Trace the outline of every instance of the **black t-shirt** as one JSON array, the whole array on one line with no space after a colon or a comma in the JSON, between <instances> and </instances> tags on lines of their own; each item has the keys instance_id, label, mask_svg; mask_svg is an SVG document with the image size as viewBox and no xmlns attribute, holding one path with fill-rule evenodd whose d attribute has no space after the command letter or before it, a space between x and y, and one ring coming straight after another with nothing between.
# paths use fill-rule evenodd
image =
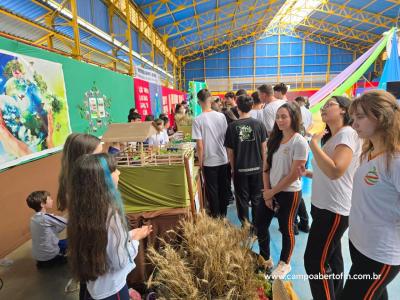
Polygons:
<instances>
[{"instance_id":1,"label":"black t-shirt","mask_svg":"<svg viewBox=\"0 0 400 300\"><path fill-rule=\"evenodd\" d=\"M254 174L262 171L263 166L262 155L262 143L266 141L267 133L265 126L262 122L253 118L246 118L237 120L229 124L226 134L224 146L233 149L235 162L234 166L235 168L235 172L245 175L246 174Z\"/></svg>"}]
</instances>

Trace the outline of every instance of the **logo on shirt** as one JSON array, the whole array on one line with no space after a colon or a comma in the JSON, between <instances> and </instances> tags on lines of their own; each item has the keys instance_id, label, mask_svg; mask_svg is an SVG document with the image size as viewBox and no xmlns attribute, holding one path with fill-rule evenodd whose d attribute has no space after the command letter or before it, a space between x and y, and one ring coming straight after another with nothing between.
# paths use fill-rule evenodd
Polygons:
<instances>
[{"instance_id":1,"label":"logo on shirt","mask_svg":"<svg viewBox=\"0 0 400 300\"><path fill-rule=\"evenodd\" d=\"M284 155L288 155L289 153L289 148L285 147L287 148L284 148L282 152L283 152Z\"/></svg>"},{"instance_id":2,"label":"logo on shirt","mask_svg":"<svg viewBox=\"0 0 400 300\"><path fill-rule=\"evenodd\" d=\"M372 186L378 183L379 179L378 173L375 166L370 169L366 175L365 174L364 180L367 185Z\"/></svg>"},{"instance_id":3,"label":"logo on shirt","mask_svg":"<svg viewBox=\"0 0 400 300\"><path fill-rule=\"evenodd\" d=\"M255 140L254 135L254 133L250 125L239 125L237 128L240 141L243 142L249 141L253 141Z\"/></svg>"}]
</instances>

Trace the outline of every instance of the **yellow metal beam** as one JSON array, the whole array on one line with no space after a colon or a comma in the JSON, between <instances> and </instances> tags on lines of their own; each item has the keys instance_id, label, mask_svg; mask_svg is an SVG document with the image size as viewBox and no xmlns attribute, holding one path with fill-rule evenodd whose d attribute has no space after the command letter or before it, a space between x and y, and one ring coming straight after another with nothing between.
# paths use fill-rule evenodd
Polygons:
<instances>
[{"instance_id":1,"label":"yellow metal beam","mask_svg":"<svg viewBox=\"0 0 400 300\"><path fill-rule=\"evenodd\" d=\"M140 32L162 53L175 64L178 64L178 59L173 52L168 46L164 40L153 27L147 19L142 13L140 9L131 1L129 1L130 19L134 27ZM115 6L116 12L126 18L126 12L127 10L125 1L115 0L105 0L111 4Z\"/></svg>"},{"instance_id":2,"label":"yellow metal beam","mask_svg":"<svg viewBox=\"0 0 400 300\"><path fill-rule=\"evenodd\" d=\"M305 51L306 41L304 38L302 41L302 64L301 68L302 67L301 71L302 77L301 84L301 88L304 88L304 84L305 68Z\"/></svg>"},{"instance_id":3,"label":"yellow metal beam","mask_svg":"<svg viewBox=\"0 0 400 300\"><path fill-rule=\"evenodd\" d=\"M165 5L167 3L171 4L175 6L175 8L171 10L171 13L174 14L181 11L185 10L194 6L195 5L193 1L194 0L185 0L184 3L181 3L177 4L172 1L160 1L161 3ZM170 15L169 11L168 13L157 14L154 18L159 19ZM208 1L210 0L200 0L202 1L197 1L197 5L210 2ZM140 7L144 12L144 9L148 7L147 5L144 5Z\"/></svg>"},{"instance_id":4,"label":"yellow metal beam","mask_svg":"<svg viewBox=\"0 0 400 300\"><path fill-rule=\"evenodd\" d=\"M20 22L28 25L43 31L47 33L45 35L51 34L53 39L56 39L61 42L72 48L74 41L73 39L65 35L61 34L47 26L33 21L28 20L18 15L9 12L0 8L0 15L2 14L14 19ZM80 46L81 48L93 53L96 53L112 61L116 61L122 65L127 66L125 62L120 60L91 46L81 43ZM25 39L26 43L27 42L31 44L33 42ZM99 65L103 65L105 64L100 64L92 61L92 63ZM59 52L61 51L54 49Z\"/></svg>"},{"instance_id":5,"label":"yellow metal beam","mask_svg":"<svg viewBox=\"0 0 400 300\"><path fill-rule=\"evenodd\" d=\"M290 36L325 45L330 45L342 49L353 51L357 50L361 52L367 50L369 46L362 46L354 44L344 41L339 41L334 38L312 33L305 32L300 30L285 30L281 28L277 27L272 27L267 30L259 31L261 32L252 31L250 27L250 32L243 32L241 40L236 40L232 46L232 48L241 46L252 42L257 39L264 38L268 36L278 35L279 32L282 35ZM206 57L214 54L226 51L227 49L226 44L222 44L217 46L211 46L204 49ZM200 51L191 51L182 57L185 62L193 61L202 58Z\"/></svg>"},{"instance_id":6,"label":"yellow metal beam","mask_svg":"<svg viewBox=\"0 0 400 300\"><path fill-rule=\"evenodd\" d=\"M126 31L126 36L128 44L129 51L128 55L129 59L129 69L128 73L129 75L133 75L134 71L133 62L132 41L131 30L131 24L130 19L131 19L130 15L129 0L125 0L125 11L127 28Z\"/></svg>"},{"instance_id":7,"label":"yellow metal beam","mask_svg":"<svg viewBox=\"0 0 400 300\"><path fill-rule=\"evenodd\" d=\"M328 45L328 52L327 63L326 78L326 82L329 82L330 80L330 76L331 60L331 47L332 46Z\"/></svg>"},{"instance_id":8,"label":"yellow metal beam","mask_svg":"<svg viewBox=\"0 0 400 300\"><path fill-rule=\"evenodd\" d=\"M271 14L275 12L278 7L280 7L280 3L279 0L272 0L258 6L257 8L259 11L254 14L255 19L259 18L271 13ZM217 27L219 28L226 23L232 21L232 14L227 15L219 18L219 23ZM241 10L240 17L237 17L236 20L237 22L247 20L250 10ZM207 20L200 25L200 30L204 30L204 27L210 26L215 21L211 20ZM179 31L183 34L193 31L197 27L187 27L186 29ZM168 32L168 38L171 39L180 34L178 33L172 33ZM179 23L184 20L180 20L175 26L179 26ZM166 29L171 28L170 24L169 27L162 27ZM208 12L202 16L211 14ZM214 29L212 26L206 29ZM233 3L237 6L237 1ZM272 6L272 4L277 4L279 5ZM198 34L196 33L190 35L190 36ZM192 17L189 19L193 19L193 15ZM161 33L163 30L161 27ZM242 1L244 0L239 0Z\"/></svg>"},{"instance_id":9,"label":"yellow metal beam","mask_svg":"<svg viewBox=\"0 0 400 300\"><path fill-rule=\"evenodd\" d=\"M363 31L354 29L349 27L343 26L328 22L310 18L309 18L300 22L297 26L302 26L310 28L315 30L337 35L337 38L345 38L349 39L358 40L361 42L372 44L379 40L381 36L376 34L370 33ZM281 24L284 28L287 24Z\"/></svg>"},{"instance_id":10,"label":"yellow metal beam","mask_svg":"<svg viewBox=\"0 0 400 300\"><path fill-rule=\"evenodd\" d=\"M267 8L263 11L261 11L254 13L254 18L255 22L246 22L247 15L243 16L236 19L236 23L241 22L243 21L243 25L239 26L235 24L234 29L231 33L236 33L242 31L245 27L249 28L256 25L259 25L257 32L262 32L265 28L267 24L264 20L267 19L269 22L273 17L273 13L280 5L274 5ZM214 28L210 28L202 31L204 36L209 36L209 38L204 39L200 40L205 43L211 40L216 40L219 44L224 42L229 39L229 36L235 36L230 34L230 32L221 32L215 36L213 34ZM177 44L176 40L172 40L171 44L178 49L180 49L194 46L194 45L200 43L199 39L194 41L183 45ZM193 40L198 34L197 32L192 34L184 36L186 39Z\"/></svg>"},{"instance_id":11,"label":"yellow metal beam","mask_svg":"<svg viewBox=\"0 0 400 300\"><path fill-rule=\"evenodd\" d=\"M80 39L78 21L78 12L77 7L76 0L68 0L70 1L71 9L72 16L71 25L73 29L74 37L74 47L72 52L72 56L77 59L81 59L80 48Z\"/></svg>"},{"instance_id":12,"label":"yellow metal beam","mask_svg":"<svg viewBox=\"0 0 400 300\"><path fill-rule=\"evenodd\" d=\"M397 22L396 18L391 18L380 14L376 14L360 10L360 9L353 8L348 5L340 5L335 3L327 2L315 9L316 12L321 12L329 15L338 16L347 19L349 19L366 24L387 29L393 26L396 26L396 22Z\"/></svg>"},{"instance_id":13,"label":"yellow metal beam","mask_svg":"<svg viewBox=\"0 0 400 300\"><path fill-rule=\"evenodd\" d=\"M279 84L280 80L280 75L281 71L280 73L281 61L281 34L282 33L278 32L278 56L277 61L278 61L277 65L278 63L277 70L277 81Z\"/></svg>"}]
</instances>

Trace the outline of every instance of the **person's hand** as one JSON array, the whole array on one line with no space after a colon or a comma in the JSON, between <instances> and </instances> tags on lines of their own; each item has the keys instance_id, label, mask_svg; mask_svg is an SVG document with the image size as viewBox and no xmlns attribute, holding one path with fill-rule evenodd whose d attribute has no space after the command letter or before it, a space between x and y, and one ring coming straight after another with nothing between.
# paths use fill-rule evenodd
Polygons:
<instances>
[{"instance_id":1,"label":"person's hand","mask_svg":"<svg viewBox=\"0 0 400 300\"><path fill-rule=\"evenodd\" d=\"M134 229L129 232L131 239L139 241L145 238L153 231L152 226L153 225L147 225L139 228Z\"/></svg>"},{"instance_id":2,"label":"person's hand","mask_svg":"<svg viewBox=\"0 0 400 300\"><path fill-rule=\"evenodd\" d=\"M273 198L275 194L273 190L274 189L264 189L263 194L264 201L265 200L272 200L272 198Z\"/></svg>"},{"instance_id":3,"label":"person's hand","mask_svg":"<svg viewBox=\"0 0 400 300\"><path fill-rule=\"evenodd\" d=\"M299 167L298 165L297 172L298 176L301 177L306 176L306 170L304 165L300 165Z\"/></svg>"},{"instance_id":4,"label":"person's hand","mask_svg":"<svg viewBox=\"0 0 400 300\"><path fill-rule=\"evenodd\" d=\"M273 210L273 199L264 199L265 203L266 206L271 210Z\"/></svg>"},{"instance_id":5,"label":"person's hand","mask_svg":"<svg viewBox=\"0 0 400 300\"><path fill-rule=\"evenodd\" d=\"M323 136L327 133L325 129L324 131L317 133L314 134L311 139L311 142L315 142L315 143L319 144Z\"/></svg>"},{"instance_id":6,"label":"person's hand","mask_svg":"<svg viewBox=\"0 0 400 300\"><path fill-rule=\"evenodd\" d=\"M313 174L311 170L306 169L304 165L297 167L297 172L299 177L303 177L303 176L305 177L312 178Z\"/></svg>"}]
</instances>

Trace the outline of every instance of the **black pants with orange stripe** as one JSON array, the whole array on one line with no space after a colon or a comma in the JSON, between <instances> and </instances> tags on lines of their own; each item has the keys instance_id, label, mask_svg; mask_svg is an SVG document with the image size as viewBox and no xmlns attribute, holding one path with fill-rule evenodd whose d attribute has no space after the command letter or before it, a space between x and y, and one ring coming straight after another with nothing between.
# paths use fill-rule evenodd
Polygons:
<instances>
[{"instance_id":1,"label":"black pants with orange stripe","mask_svg":"<svg viewBox=\"0 0 400 300\"><path fill-rule=\"evenodd\" d=\"M343 216L324 209L320 209L312 205L311 210L311 215L313 219L311 226L304 257L305 270L310 277L309 282L313 298L316 300L334 300L342 292L344 282L343 278L344 267L341 249L341 239L348 226L348 216Z\"/></svg>"},{"instance_id":2,"label":"black pants with orange stripe","mask_svg":"<svg viewBox=\"0 0 400 300\"><path fill-rule=\"evenodd\" d=\"M349 299L354 300L388 300L387 286L397 275L400 270L400 266L393 266L384 264L373 260L365 256L357 250L350 241L350 252L352 261L352 265L349 273L349 277L347 280L343 291L339 298L341 300L345 300ZM355 277L361 276L366 279L361 280ZM365 278L369 276L369 279Z\"/></svg>"},{"instance_id":3,"label":"black pants with orange stripe","mask_svg":"<svg viewBox=\"0 0 400 300\"><path fill-rule=\"evenodd\" d=\"M302 196L301 191L297 192L281 192L275 195L276 202L279 206L277 216L280 230L282 234L282 248L280 257L280 261L287 263L289 263L295 246L294 223L295 218L296 218L300 200ZM268 213L267 216L269 225L274 215L273 213ZM268 234L268 246L269 244L269 232Z\"/></svg>"}]
</instances>

